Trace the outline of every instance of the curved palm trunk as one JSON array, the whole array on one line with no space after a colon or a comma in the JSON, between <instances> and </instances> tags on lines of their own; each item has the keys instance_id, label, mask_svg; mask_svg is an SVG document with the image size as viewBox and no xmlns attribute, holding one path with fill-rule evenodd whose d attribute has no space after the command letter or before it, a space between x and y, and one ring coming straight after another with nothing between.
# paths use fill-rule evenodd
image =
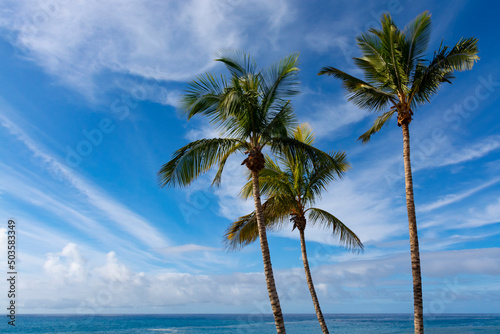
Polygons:
<instances>
[{"instance_id":1,"label":"curved palm trunk","mask_svg":"<svg viewBox=\"0 0 500 334\"><path fill-rule=\"evenodd\" d=\"M318 320L321 326L322 332L328 334L329 332L324 319L319 303L315 289L313 283L309 265L307 255L305 240L304 233L304 229L299 229L300 235L300 240L301 246L302 256L307 283L309 288Z\"/></svg>"},{"instance_id":2,"label":"curved palm trunk","mask_svg":"<svg viewBox=\"0 0 500 334\"><path fill-rule=\"evenodd\" d=\"M277 294L275 283L272 267L267 239L266 230L261 201L260 197L259 178L259 173L252 170L253 193L256 211L256 215L258 227L259 237L263 259L264 266L264 270L269 297L274 317L277 333L286 333L283 316L280 305L278 293Z\"/></svg>"},{"instance_id":3,"label":"curved palm trunk","mask_svg":"<svg viewBox=\"0 0 500 334\"><path fill-rule=\"evenodd\" d=\"M413 278L414 310L414 328L416 334L424 334L423 313L423 304L422 289L421 274L417 228L413 189L411 165L410 160L410 143L409 124L405 122L402 125L404 144L404 158L405 178L406 196L408 216L409 226L409 232L411 251L412 274Z\"/></svg>"}]
</instances>

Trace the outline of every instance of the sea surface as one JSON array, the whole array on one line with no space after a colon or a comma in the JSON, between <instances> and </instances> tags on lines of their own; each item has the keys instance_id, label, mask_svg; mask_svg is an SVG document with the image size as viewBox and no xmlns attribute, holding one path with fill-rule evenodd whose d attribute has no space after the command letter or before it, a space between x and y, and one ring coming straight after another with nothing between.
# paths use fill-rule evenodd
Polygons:
<instances>
[{"instance_id":1,"label":"sea surface","mask_svg":"<svg viewBox=\"0 0 500 334\"><path fill-rule=\"evenodd\" d=\"M15 327L8 326L6 316L0 326L0 333L58 333L101 334L125 333L158 334L171 333L184 334L211 333L215 334L238 333L248 333L269 334L276 333L272 316L256 314L240 315L210 315L100 315L96 316L74 315L17 315ZM400 314L326 314L325 318L331 333L359 334L376 333L413 333L413 320L412 315ZM426 334L449 333L453 334L468 333L500 334L500 314L443 314L427 316L425 322ZM286 314L285 318L287 334L321 333L319 325L314 314Z\"/></svg>"}]
</instances>

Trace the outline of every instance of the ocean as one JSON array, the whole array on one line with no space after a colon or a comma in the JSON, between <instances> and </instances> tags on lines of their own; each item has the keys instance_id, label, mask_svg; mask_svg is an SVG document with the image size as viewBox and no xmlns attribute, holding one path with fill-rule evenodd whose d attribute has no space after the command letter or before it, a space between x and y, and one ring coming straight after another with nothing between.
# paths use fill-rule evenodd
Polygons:
<instances>
[{"instance_id":1,"label":"ocean","mask_svg":"<svg viewBox=\"0 0 500 334\"><path fill-rule=\"evenodd\" d=\"M53 333L106 334L123 333L160 334L167 333L186 334L209 333L218 334L235 333L244 334L248 333L269 334L276 333L272 315L253 314L243 315L212 314L210 315L100 315L96 316L74 315L17 315L15 327L8 325L6 316L0 328L1 333ZM412 315L402 314L326 314L325 318L331 333L343 334L394 333L412 333L413 320ZM449 333L453 334L468 333L500 334L500 314L442 314L426 316L425 324L426 334ZM285 318L287 334L321 333L319 325L314 314L286 314Z\"/></svg>"}]
</instances>

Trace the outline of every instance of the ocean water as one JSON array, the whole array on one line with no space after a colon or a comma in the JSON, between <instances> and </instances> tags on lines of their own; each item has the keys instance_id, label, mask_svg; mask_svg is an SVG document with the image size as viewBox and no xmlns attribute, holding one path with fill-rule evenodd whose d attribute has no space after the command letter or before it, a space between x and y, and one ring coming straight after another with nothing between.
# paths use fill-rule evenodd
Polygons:
<instances>
[{"instance_id":1,"label":"ocean water","mask_svg":"<svg viewBox=\"0 0 500 334\"><path fill-rule=\"evenodd\" d=\"M100 315L96 316L72 315L17 315L15 327L7 325L7 318L2 319L5 323L0 325L0 333L53 333L106 334L123 333L138 334L164 334L168 333L185 334L209 333L218 334L235 333L244 334L248 333L269 334L276 333L272 316L256 314L242 315ZM392 314L329 314L325 316L330 332L339 334L398 333L412 333L413 320L412 315ZM454 334L469 333L500 334L500 314L448 314L444 315L428 315L425 324L427 334L448 333ZM315 333L321 333L319 325L314 314L287 314L285 318L287 333L292 334Z\"/></svg>"}]
</instances>

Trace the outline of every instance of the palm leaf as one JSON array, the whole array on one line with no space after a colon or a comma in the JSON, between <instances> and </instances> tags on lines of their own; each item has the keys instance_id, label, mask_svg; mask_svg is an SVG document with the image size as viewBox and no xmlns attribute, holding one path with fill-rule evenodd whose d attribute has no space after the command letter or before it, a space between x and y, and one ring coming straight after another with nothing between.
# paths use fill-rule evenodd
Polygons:
<instances>
[{"instance_id":1,"label":"palm leaf","mask_svg":"<svg viewBox=\"0 0 500 334\"><path fill-rule=\"evenodd\" d=\"M303 123L298 126L294 132L294 138L299 141L312 146L315 140L315 135L313 130L311 126L307 123Z\"/></svg>"},{"instance_id":2,"label":"palm leaf","mask_svg":"<svg viewBox=\"0 0 500 334\"><path fill-rule=\"evenodd\" d=\"M226 249L231 250L240 249L254 242L259 236L256 216L255 211L247 215L241 217L230 225L226 230L224 237L224 242ZM290 213L289 208L294 204L288 197L277 195L269 198L262 206L265 221L266 229L275 230L282 228Z\"/></svg>"},{"instance_id":3,"label":"palm leaf","mask_svg":"<svg viewBox=\"0 0 500 334\"><path fill-rule=\"evenodd\" d=\"M354 77L344 72L332 67L323 67L318 74L321 75L326 74L342 80L344 86L348 92L348 100L351 101L362 108L377 110L383 109L389 102L396 102L392 94L379 89L362 80Z\"/></svg>"},{"instance_id":4,"label":"palm leaf","mask_svg":"<svg viewBox=\"0 0 500 334\"><path fill-rule=\"evenodd\" d=\"M406 59L405 71L409 77L416 66L415 65L423 56L427 50L430 38L431 30L431 15L426 11L419 15L406 26L404 30L405 40L401 45L403 48L403 54Z\"/></svg>"},{"instance_id":5,"label":"palm leaf","mask_svg":"<svg viewBox=\"0 0 500 334\"><path fill-rule=\"evenodd\" d=\"M446 82L450 83L453 78L452 71L458 71L469 70L478 59L477 39L473 38L462 39L452 48L445 46L441 46L434 56L428 66L426 66L420 63L415 72L415 76L410 95L410 101L415 100L416 103L421 104L430 101L430 97L437 93L441 83Z\"/></svg>"},{"instance_id":6,"label":"palm leaf","mask_svg":"<svg viewBox=\"0 0 500 334\"><path fill-rule=\"evenodd\" d=\"M215 60L224 63L229 71L233 76L240 77L244 77L248 75L252 75L256 74L257 66L255 60L248 54L240 50L233 51L229 50L221 51L220 57Z\"/></svg>"},{"instance_id":7,"label":"palm leaf","mask_svg":"<svg viewBox=\"0 0 500 334\"><path fill-rule=\"evenodd\" d=\"M187 88L180 102L180 110L186 115L188 119L197 114L206 114L210 119L214 118L220 101L220 97L223 93L226 85L226 80L222 75L218 80L214 75L207 73L200 76L195 80L189 83Z\"/></svg>"},{"instance_id":8,"label":"palm leaf","mask_svg":"<svg viewBox=\"0 0 500 334\"><path fill-rule=\"evenodd\" d=\"M298 54L290 54L290 55L282 59L268 69L260 73L263 79L261 82L263 94L262 99L262 106L264 110L268 110L277 100L287 100L291 97L299 93L298 86L299 83L298 78L298 70L297 66L298 62Z\"/></svg>"},{"instance_id":9,"label":"palm leaf","mask_svg":"<svg viewBox=\"0 0 500 334\"><path fill-rule=\"evenodd\" d=\"M366 143L370 140L372 135L380 130L392 116L396 111L396 109L391 109L390 111L386 112L380 116L377 117L372 127L366 132L358 138L358 140L362 140L362 143Z\"/></svg>"},{"instance_id":10,"label":"palm leaf","mask_svg":"<svg viewBox=\"0 0 500 334\"><path fill-rule=\"evenodd\" d=\"M269 116L269 120L262 131L260 136L261 142L265 142L269 141L272 137L287 137L291 131L292 127L296 126L297 121L292 107L289 100L282 107L278 112L272 112Z\"/></svg>"},{"instance_id":11,"label":"palm leaf","mask_svg":"<svg viewBox=\"0 0 500 334\"><path fill-rule=\"evenodd\" d=\"M386 60L383 55L382 45L379 39L375 35L368 33L361 33L356 39L358 46L363 54L364 58L371 63L373 69L379 71L388 67Z\"/></svg>"},{"instance_id":12,"label":"palm leaf","mask_svg":"<svg viewBox=\"0 0 500 334\"><path fill-rule=\"evenodd\" d=\"M322 192L327 190L327 185L337 179L342 177L350 168L350 164L347 160L345 152L334 152L329 154L337 163L336 165L328 164L317 164L308 175L304 183L304 192L303 199L312 205L317 198L320 198Z\"/></svg>"},{"instance_id":13,"label":"palm leaf","mask_svg":"<svg viewBox=\"0 0 500 334\"><path fill-rule=\"evenodd\" d=\"M309 208L309 219L313 224L321 224L322 226L331 230L334 236L338 236L341 244L348 249L355 251L362 251L364 247L362 243L355 233L351 230L337 218L328 212L317 208Z\"/></svg>"},{"instance_id":14,"label":"palm leaf","mask_svg":"<svg viewBox=\"0 0 500 334\"><path fill-rule=\"evenodd\" d=\"M217 173L216 174L212 183L212 185L220 186L222 175L223 170L228 159L232 154L239 150L240 151L244 151L244 149L248 149L249 147L246 143L242 143L240 142L229 149L219 158L218 169Z\"/></svg>"},{"instance_id":15,"label":"palm leaf","mask_svg":"<svg viewBox=\"0 0 500 334\"><path fill-rule=\"evenodd\" d=\"M158 173L158 178L160 187L171 186L187 186L201 174L207 172L214 165L220 163L223 158L227 156L228 152L238 150L244 150L247 144L237 139L218 138L212 139L204 139L195 141L183 147L175 152L169 162L163 165Z\"/></svg>"}]
</instances>

